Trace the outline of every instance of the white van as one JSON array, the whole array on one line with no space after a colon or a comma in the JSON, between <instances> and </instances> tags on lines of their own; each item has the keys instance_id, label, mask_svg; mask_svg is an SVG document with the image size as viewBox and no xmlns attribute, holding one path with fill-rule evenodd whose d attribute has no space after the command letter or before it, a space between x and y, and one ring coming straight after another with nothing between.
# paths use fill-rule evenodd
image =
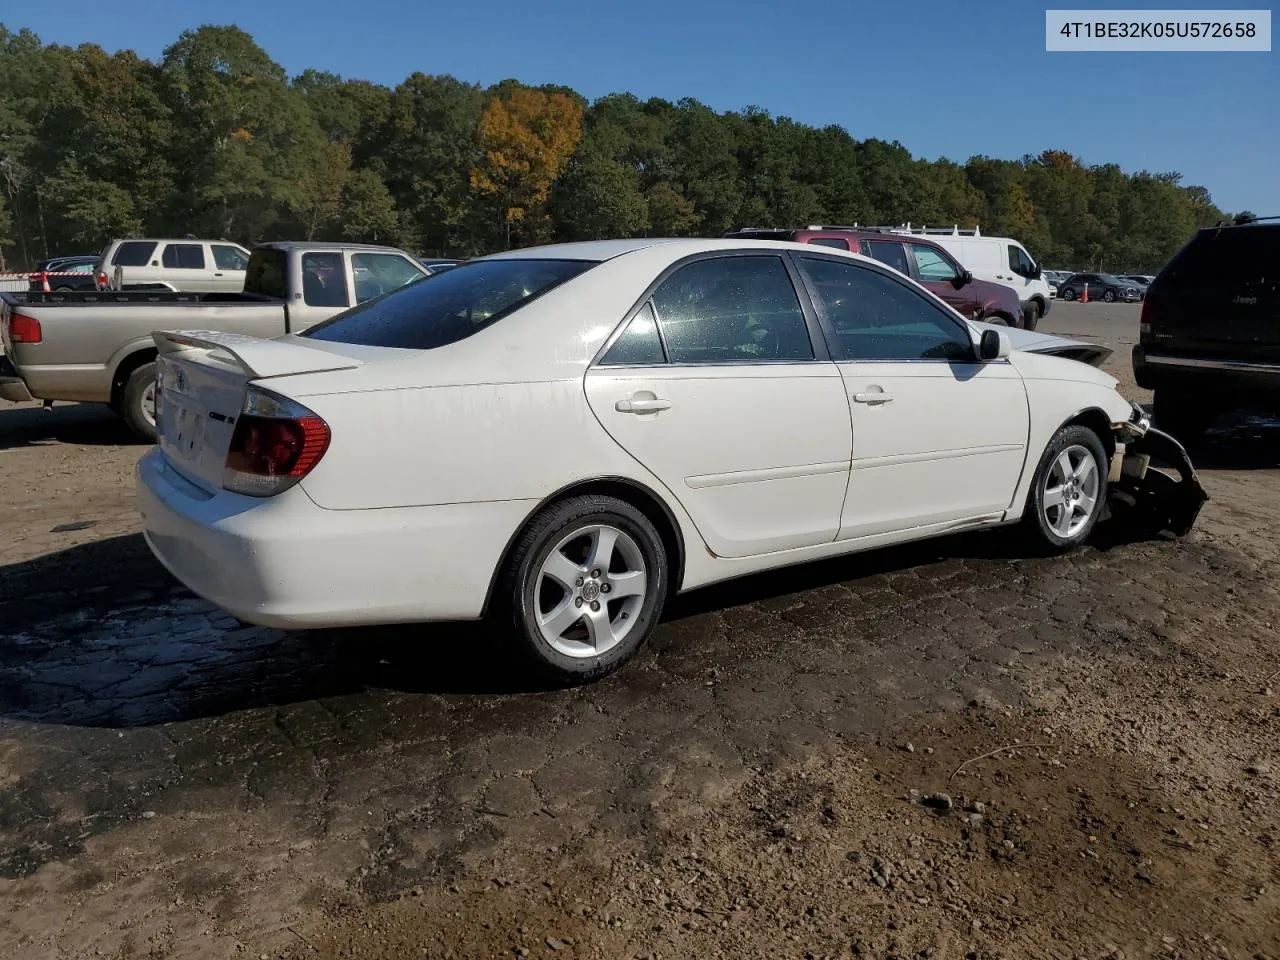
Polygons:
<instances>
[{"instance_id":1,"label":"white van","mask_svg":"<svg viewBox=\"0 0 1280 960\"><path fill-rule=\"evenodd\" d=\"M250 251L233 242L190 239L130 239L113 240L103 252L95 271L99 288L121 289L138 285L157 286L180 292L239 292L243 290Z\"/></svg>"},{"instance_id":2,"label":"white van","mask_svg":"<svg viewBox=\"0 0 1280 960\"><path fill-rule=\"evenodd\" d=\"M977 226L972 230L914 227L908 224L890 229L896 233L924 236L946 249L978 279L999 283L1015 290L1023 307L1023 325L1028 329L1034 329L1039 320L1048 312L1053 297L1050 286L1039 267L1019 242L1011 238L982 236Z\"/></svg>"}]
</instances>

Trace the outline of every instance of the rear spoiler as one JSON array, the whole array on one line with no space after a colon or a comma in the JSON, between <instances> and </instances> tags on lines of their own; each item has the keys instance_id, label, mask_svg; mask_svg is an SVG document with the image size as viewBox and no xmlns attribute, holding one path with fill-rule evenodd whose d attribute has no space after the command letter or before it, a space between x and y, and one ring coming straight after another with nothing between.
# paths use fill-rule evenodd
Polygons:
<instances>
[{"instance_id":1,"label":"rear spoiler","mask_svg":"<svg viewBox=\"0 0 1280 960\"><path fill-rule=\"evenodd\" d=\"M271 340L240 334L215 331L195 330L191 331L159 331L152 333L160 355L167 356L189 351L202 351L210 361L235 364L251 379L259 379L357 368L362 365L360 361L318 349L280 340Z\"/></svg>"}]
</instances>

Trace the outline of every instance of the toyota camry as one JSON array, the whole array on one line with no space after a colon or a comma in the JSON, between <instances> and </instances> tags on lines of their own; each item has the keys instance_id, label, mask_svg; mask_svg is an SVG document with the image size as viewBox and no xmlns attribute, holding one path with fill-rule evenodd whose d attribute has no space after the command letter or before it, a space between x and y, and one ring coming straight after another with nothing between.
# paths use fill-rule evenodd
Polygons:
<instances>
[{"instance_id":1,"label":"toyota camry","mask_svg":"<svg viewBox=\"0 0 1280 960\"><path fill-rule=\"evenodd\" d=\"M1072 355L1106 355L1082 343L971 323L910 279L855 253L782 242L644 239L546 246L474 259L278 340L196 331L157 333L157 446L138 463L139 500L147 542L174 577L244 621L291 628L494 618L533 665L564 681L596 678L627 660L653 631L669 595L758 571L964 530L1016 524L1038 550L1062 551L1083 543L1120 489L1176 534L1188 530L1204 496L1182 449L1117 392L1115 379ZM1149 469L1153 455L1172 464L1172 474Z\"/></svg>"}]
</instances>

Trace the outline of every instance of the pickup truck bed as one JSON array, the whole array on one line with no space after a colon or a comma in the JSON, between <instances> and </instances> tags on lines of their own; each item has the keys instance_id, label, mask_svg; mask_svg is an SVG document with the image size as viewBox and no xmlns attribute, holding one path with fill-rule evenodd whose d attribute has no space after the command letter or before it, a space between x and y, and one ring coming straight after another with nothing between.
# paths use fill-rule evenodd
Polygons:
<instances>
[{"instance_id":1,"label":"pickup truck bed","mask_svg":"<svg viewBox=\"0 0 1280 960\"><path fill-rule=\"evenodd\" d=\"M427 277L427 270L407 254L393 248L357 244L269 243L257 246L251 254L244 293L180 293L148 290L0 293L0 334L5 356L0 362L0 399L16 401L35 399L109 403L143 439L154 440L155 331L200 329L269 339L300 331L404 283Z\"/></svg>"}]
</instances>

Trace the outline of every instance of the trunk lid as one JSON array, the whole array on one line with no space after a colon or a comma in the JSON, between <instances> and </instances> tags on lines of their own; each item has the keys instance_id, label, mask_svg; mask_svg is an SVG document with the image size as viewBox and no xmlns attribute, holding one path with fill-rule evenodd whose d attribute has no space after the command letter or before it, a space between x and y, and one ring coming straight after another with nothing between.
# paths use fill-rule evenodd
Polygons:
<instances>
[{"instance_id":1,"label":"trunk lid","mask_svg":"<svg viewBox=\"0 0 1280 960\"><path fill-rule=\"evenodd\" d=\"M349 369L361 366L363 361L331 351L304 346L290 340L268 340L217 331L185 331L181 332L156 332L153 336L158 347L156 409L157 445L170 464L191 482L211 493L221 489L225 459L236 421L242 409L247 384L282 377Z\"/></svg>"}]
</instances>

